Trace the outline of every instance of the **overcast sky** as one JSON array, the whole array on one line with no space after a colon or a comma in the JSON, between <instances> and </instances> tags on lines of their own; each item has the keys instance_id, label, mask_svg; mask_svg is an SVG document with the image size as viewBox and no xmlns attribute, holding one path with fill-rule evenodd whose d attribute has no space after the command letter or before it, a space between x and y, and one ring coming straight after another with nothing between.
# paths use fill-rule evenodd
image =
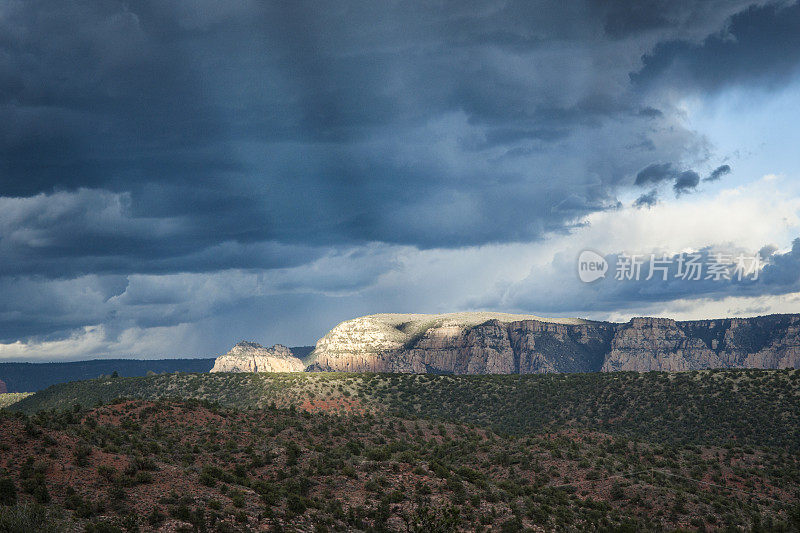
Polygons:
<instances>
[{"instance_id":1,"label":"overcast sky","mask_svg":"<svg viewBox=\"0 0 800 533\"><path fill-rule=\"evenodd\" d=\"M621 320L644 314L687 319L800 311L800 120L800 5L791 1L383 2L268 2L252 0L124 1L0 0L0 360L52 360L122 356L145 357L214 356L241 339L292 345L312 344L339 321L369 313L486 310ZM756 280L705 280L615 280L615 262L625 255L756 254L766 259ZM584 248L599 252L610 264L606 277L587 284L578 278L577 257Z\"/></svg>"}]
</instances>

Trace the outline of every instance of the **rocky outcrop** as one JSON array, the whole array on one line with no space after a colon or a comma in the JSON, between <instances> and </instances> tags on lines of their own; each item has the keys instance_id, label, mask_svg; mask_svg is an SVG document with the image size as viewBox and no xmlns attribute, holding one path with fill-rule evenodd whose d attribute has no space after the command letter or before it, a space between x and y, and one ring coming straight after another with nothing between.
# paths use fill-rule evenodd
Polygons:
<instances>
[{"instance_id":1,"label":"rocky outcrop","mask_svg":"<svg viewBox=\"0 0 800 533\"><path fill-rule=\"evenodd\" d=\"M248 342L240 342L227 353L217 358L210 372L301 372L305 369L305 365L299 358L295 357L290 349L280 344L267 348L256 343Z\"/></svg>"},{"instance_id":2,"label":"rocky outcrop","mask_svg":"<svg viewBox=\"0 0 800 533\"><path fill-rule=\"evenodd\" d=\"M667 371L680 371L713 368L800 368L800 315L771 315L760 317L678 322L670 319L652 318L634 318L629 323L618 326L610 351L601 369L605 371L625 370L640 371L660 370Z\"/></svg>"},{"instance_id":3,"label":"rocky outcrop","mask_svg":"<svg viewBox=\"0 0 800 533\"><path fill-rule=\"evenodd\" d=\"M728 319L680 322L661 318L635 318L623 324L572 319L550 319L532 316L491 313L459 313L442 315L371 315L343 322L318 341L308 370L323 371L435 373L471 374L616 371L678 371L711 368L800 368L800 315L778 315L741 319Z\"/></svg>"},{"instance_id":4,"label":"rocky outcrop","mask_svg":"<svg viewBox=\"0 0 800 533\"><path fill-rule=\"evenodd\" d=\"M372 315L349 320L338 325L316 343L315 349L312 353L315 369L354 372L383 372L390 371L392 354L403 348L409 337L402 329L402 325L390 320L384 320L381 315Z\"/></svg>"},{"instance_id":5,"label":"rocky outcrop","mask_svg":"<svg viewBox=\"0 0 800 533\"><path fill-rule=\"evenodd\" d=\"M8 391L6 384L1 379L0 382L0 394L5 393L9 392Z\"/></svg>"}]
</instances>

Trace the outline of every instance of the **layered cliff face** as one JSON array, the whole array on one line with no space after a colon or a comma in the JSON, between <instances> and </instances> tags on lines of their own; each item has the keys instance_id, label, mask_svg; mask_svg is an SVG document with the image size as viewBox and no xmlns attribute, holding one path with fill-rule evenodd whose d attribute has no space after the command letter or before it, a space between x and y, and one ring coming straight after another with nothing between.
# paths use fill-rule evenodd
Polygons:
<instances>
[{"instance_id":1,"label":"layered cliff face","mask_svg":"<svg viewBox=\"0 0 800 533\"><path fill-rule=\"evenodd\" d=\"M622 371L678 371L711 368L800 368L800 315L776 315L752 318L678 322L670 319L637 318L623 324L572 319L549 319L531 316L490 313L459 313L443 315L373 315L342 322L319 341L312 355L314 362L308 369L320 371L444 373L465 374Z\"/></svg>"},{"instance_id":2,"label":"layered cliff face","mask_svg":"<svg viewBox=\"0 0 800 533\"><path fill-rule=\"evenodd\" d=\"M634 318L630 323L618 325L610 351L601 369L605 371L625 370L642 371L658 370L669 371L695 370L709 368L800 368L800 315L771 315L744 319L727 319L679 322L670 319Z\"/></svg>"},{"instance_id":3,"label":"layered cliff face","mask_svg":"<svg viewBox=\"0 0 800 533\"><path fill-rule=\"evenodd\" d=\"M575 319L548 319L534 316L493 313L457 313L440 315L370 315L341 323L319 341L312 355L315 361L309 369L325 371L352 371L475 374L504 373L578 372L598 370L602 363L602 354L609 350L614 325Z\"/></svg>"},{"instance_id":4,"label":"layered cliff face","mask_svg":"<svg viewBox=\"0 0 800 533\"><path fill-rule=\"evenodd\" d=\"M299 358L295 357L290 349L280 344L268 348L252 342L240 342L227 353L217 358L210 372L304 372L305 366Z\"/></svg>"}]
</instances>

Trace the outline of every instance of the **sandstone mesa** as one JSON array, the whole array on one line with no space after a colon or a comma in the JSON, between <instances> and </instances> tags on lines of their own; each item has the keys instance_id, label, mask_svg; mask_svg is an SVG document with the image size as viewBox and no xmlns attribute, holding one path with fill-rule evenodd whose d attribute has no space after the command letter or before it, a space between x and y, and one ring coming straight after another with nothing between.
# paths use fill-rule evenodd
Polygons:
<instances>
[{"instance_id":1,"label":"sandstone mesa","mask_svg":"<svg viewBox=\"0 0 800 533\"><path fill-rule=\"evenodd\" d=\"M306 367L287 347L277 345L269 349L253 343L241 343L217 360L211 372L275 372L324 371L459 374L490 374L619 371L683 371L716 368L800 368L800 315L792 314L690 321L680 321L664 318L634 318L625 324L566 318L545 318L529 315L477 312L433 315L417 314L383 314L364 316L340 323L317 342Z\"/></svg>"}]
</instances>

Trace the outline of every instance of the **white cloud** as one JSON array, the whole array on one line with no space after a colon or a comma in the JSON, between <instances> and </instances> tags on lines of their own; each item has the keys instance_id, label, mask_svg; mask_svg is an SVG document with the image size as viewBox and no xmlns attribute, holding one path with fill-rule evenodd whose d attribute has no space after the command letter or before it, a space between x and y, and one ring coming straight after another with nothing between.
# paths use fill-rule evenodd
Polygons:
<instances>
[{"instance_id":1,"label":"white cloud","mask_svg":"<svg viewBox=\"0 0 800 533\"><path fill-rule=\"evenodd\" d=\"M128 328L115 335L110 334L109 329L101 324L84 327L74 331L67 337L62 339L41 341L33 340L0 343L0 360L50 361L116 357L131 358L163 358L183 356L207 356L207 352L191 339L196 338L197 328L190 324L182 324L168 327Z\"/></svg>"},{"instance_id":2,"label":"white cloud","mask_svg":"<svg viewBox=\"0 0 800 533\"><path fill-rule=\"evenodd\" d=\"M588 224L567 235L553 235L540 242L478 247L459 250L413 251L402 256L403 268L383 278L382 295L404 303L415 302L423 308L440 311L480 307L545 314L548 309L564 310L567 304L571 314L587 315L591 307L586 299L594 296L577 278L574 261L583 249L595 249L605 254L626 251L633 253L676 253L712 246L723 250L756 252L766 244L775 243L784 251L800 233L800 195L783 181L764 178L747 185L707 194L690 195L646 209L626 208L596 213L587 218ZM735 314L736 309L699 302L693 312L691 300L669 308L688 316L716 316L703 313L715 310L723 314ZM760 312L769 312L773 299L764 296L751 306L737 300L738 309L758 308ZM402 296L391 298L392 293L402 286L410 288ZM621 308L614 317L640 313ZM643 306L641 302L620 302L620 306ZM595 312L594 318L613 317ZM650 306L648 311L653 314L658 310Z\"/></svg>"},{"instance_id":3,"label":"white cloud","mask_svg":"<svg viewBox=\"0 0 800 533\"><path fill-rule=\"evenodd\" d=\"M670 318L678 320L696 320L721 317L746 317L777 313L796 313L800 304L800 293L791 293L782 295L770 295L751 297L729 297L716 300L707 298L701 298L689 300L682 299L669 302L662 302L653 305L635 306L624 311L589 315L593 318L620 322L626 321L635 316L650 316Z\"/></svg>"}]
</instances>

